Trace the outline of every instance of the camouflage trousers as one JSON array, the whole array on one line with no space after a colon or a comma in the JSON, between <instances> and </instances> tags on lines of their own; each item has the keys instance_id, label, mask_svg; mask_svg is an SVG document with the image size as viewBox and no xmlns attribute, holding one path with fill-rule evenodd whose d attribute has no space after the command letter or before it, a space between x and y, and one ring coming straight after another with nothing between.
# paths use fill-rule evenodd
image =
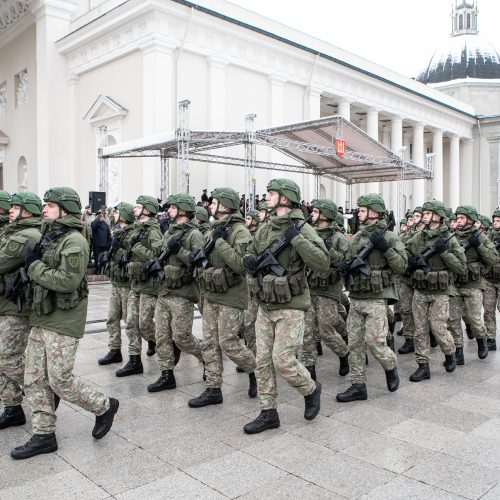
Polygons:
<instances>
[{"instance_id":1,"label":"camouflage trousers","mask_svg":"<svg viewBox=\"0 0 500 500\"><path fill-rule=\"evenodd\" d=\"M401 285L400 276L398 275L394 275L394 281L397 293L400 298L400 283ZM401 314L401 303L399 300L394 306L394 313L397 314Z\"/></svg>"},{"instance_id":2,"label":"camouflage trousers","mask_svg":"<svg viewBox=\"0 0 500 500\"><path fill-rule=\"evenodd\" d=\"M415 290L413 300L413 310L415 330L414 337L415 356L417 364L426 363L430 360L430 347L429 326L436 339L442 351L446 356L455 353L455 347L452 335L448 330L447 325L449 314L449 296L445 295L427 293L423 293L419 290Z\"/></svg>"},{"instance_id":3,"label":"camouflage trousers","mask_svg":"<svg viewBox=\"0 0 500 500\"><path fill-rule=\"evenodd\" d=\"M142 348L142 341L143 337L147 341L155 341L155 332L154 313L157 301L157 297L152 295L138 293L130 290L128 297L127 308L126 332L129 342L129 355L140 355Z\"/></svg>"},{"instance_id":4,"label":"camouflage trousers","mask_svg":"<svg viewBox=\"0 0 500 500\"><path fill-rule=\"evenodd\" d=\"M401 314L403 325L403 333L404 337L410 339L414 337L414 328L415 330L412 307L414 290L411 286L401 281L399 289L399 296L401 308Z\"/></svg>"},{"instance_id":5,"label":"camouflage trousers","mask_svg":"<svg viewBox=\"0 0 500 500\"><path fill-rule=\"evenodd\" d=\"M203 310L202 328L203 332L202 354L205 365L206 385L210 388L218 388L222 386L223 365L222 354L226 354L234 363L249 373L255 372L255 358L250 349L239 341L238 333L243 320L244 310L229 306L215 303L205 299Z\"/></svg>"},{"instance_id":6,"label":"camouflage trousers","mask_svg":"<svg viewBox=\"0 0 500 500\"><path fill-rule=\"evenodd\" d=\"M382 299L356 299L352 298L349 316L347 322L350 373L349 372L351 384L366 383L366 375L365 356L367 347L377 361L382 365L385 371L393 369L397 364L397 359L395 354L387 345L388 326L386 301Z\"/></svg>"},{"instance_id":7,"label":"camouflage trousers","mask_svg":"<svg viewBox=\"0 0 500 500\"><path fill-rule=\"evenodd\" d=\"M106 324L109 338L108 341L108 345L110 349L121 349L121 320L127 321L127 308L128 298L130 291L130 287L124 287L113 284L112 287L111 294L109 302L108 317Z\"/></svg>"},{"instance_id":8,"label":"camouflage trousers","mask_svg":"<svg viewBox=\"0 0 500 500\"><path fill-rule=\"evenodd\" d=\"M483 316L486 329L486 334L488 339L496 339L496 310L500 311L500 282L493 282L486 279L486 288L483 292L483 302L484 314Z\"/></svg>"},{"instance_id":9,"label":"camouflage trousers","mask_svg":"<svg viewBox=\"0 0 500 500\"><path fill-rule=\"evenodd\" d=\"M22 388L24 378L25 360L25 352L28 340L30 330L28 317L9 315L0 316L0 399L4 406L17 406L21 404L23 399Z\"/></svg>"},{"instance_id":10,"label":"camouflage trousers","mask_svg":"<svg viewBox=\"0 0 500 500\"><path fill-rule=\"evenodd\" d=\"M26 352L25 391L32 410L32 425L34 434L49 434L55 432L56 416L55 411L54 394L65 400L97 415L103 415L109 408L109 401L107 397L80 378L73 374L73 370L79 339L63 335L41 328L32 328L30 333Z\"/></svg>"},{"instance_id":11,"label":"camouflage trousers","mask_svg":"<svg viewBox=\"0 0 500 500\"><path fill-rule=\"evenodd\" d=\"M156 350L160 370L170 370L174 369L175 359L172 341L173 339L181 351L194 355L201 363L203 360L201 353L201 341L192 335L192 329L194 313L194 303L185 298L168 295L165 296L159 296L156 305L155 314L156 334L155 332L156 344Z\"/></svg>"},{"instance_id":12,"label":"camouflage trousers","mask_svg":"<svg viewBox=\"0 0 500 500\"><path fill-rule=\"evenodd\" d=\"M449 328L454 340L456 347L463 347L463 333L461 323L462 315L467 324L469 324L475 338L483 338L486 334L486 329L482 317L483 297L482 290L477 288L473 289L463 288L457 289L458 295L451 300L456 301L454 305L455 309L453 317L450 310L450 315Z\"/></svg>"},{"instance_id":13,"label":"camouflage trousers","mask_svg":"<svg viewBox=\"0 0 500 500\"><path fill-rule=\"evenodd\" d=\"M305 313L305 322L301 361L306 367L315 365L317 360L316 335L334 352L340 357L345 357L348 353L347 344L338 332L335 327L339 322L340 316L338 310L339 302L331 297L311 295L311 306Z\"/></svg>"},{"instance_id":14,"label":"camouflage trousers","mask_svg":"<svg viewBox=\"0 0 500 500\"><path fill-rule=\"evenodd\" d=\"M256 353L256 343L255 324L257 316L258 308L258 301L250 296L248 302L248 307L244 313L244 318L243 322L244 328L243 332L245 341L247 346L252 352L255 357Z\"/></svg>"},{"instance_id":15,"label":"camouflage trousers","mask_svg":"<svg viewBox=\"0 0 500 500\"><path fill-rule=\"evenodd\" d=\"M312 394L315 389L315 383L312 379L310 374L303 364L297 360L296 356L303 343L304 327L304 311L289 309L269 310L259 307L256 324L257 359L256 373L260 406L261 410L277 408L277 400L278 392L277 387L276 370L283 379L303 396Z\"/></svg>"},{"instance_id":16,"label":"camouflage trousers","mask_svg":"<svg viewBox=\"0 0 500 500\"><path fill-rule=\"evenodd\" d=\"M461 297L457 296L451 296L449 300L449 310L448 329L453 338L454 342L456 348L464 346L463 334L462 321L462 301Z\"/></svg>"}]
</instances>

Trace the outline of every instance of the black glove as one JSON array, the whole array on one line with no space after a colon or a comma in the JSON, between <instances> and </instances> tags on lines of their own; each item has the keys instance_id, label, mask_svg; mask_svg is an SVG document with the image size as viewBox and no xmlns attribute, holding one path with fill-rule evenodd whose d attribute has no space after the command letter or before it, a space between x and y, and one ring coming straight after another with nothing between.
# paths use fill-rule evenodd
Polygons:
<instances>
[{"instance_id":1,"label":"black glove","mask_svg":"<svg viewBox=\"0 0 500 500\"><path fill-rule=\"evenodd\" d=\"M194 262L195 256L197 252L198 251L193 251L189 253L187 258L188 266L192 266Z\"/></svg>"},{"instance_id":2,"label":"black glove","mask_svg":"<svg viewBox=\"0 0 500 500\"><path fill-rule=\"evenodd\" d=\"M331 250L332 246L332 241L331 239L327 239L324 243L328 251Z\"/></svg>"},{"instance_id":3,"label":"black glove","mask_svg":"<svg viewBox=\"0 0 500 500\"><path fill-rule=\"evenodd\" d=\"M290 241L294 238L300 234L300 230L297 226L296 224L291 224L285 231L284 235L288 241Z\"/></svg>"},{"instance_id":4,"label":"black glove","mask_svg":"<svg viewBox=\"0 0 500 500\"><path fill-rule=\"evenodd\" d=\"M341 275L342 274L345 275L349 271L351 262L348 260L344 260L337 264L337 269Z\"/></svg>"},{"instance_id":5,"label":"black glove","mask_svg":"<svg viewBox=\"0 0 500 500\"><path fill-rule=\"evenodd\" d=\"M26 271L28 270L30 265L34 262L41 259L42 257L42 253L40 248L36 247L34 248L30 248L26 251L25 256L25 267Z\"/></svg>"},{"instance_id":6,"label":"black glove","mask_svg":"<svg viewBox=\"0 0 500 500\"><path fill-rule=\"evenodd\" d=\"M227 237L228 233L228 228L224 225L220 225L215 228L213 233L212 236L214 240L217 240L221 238L224 239Z\"/></svg>"},{"instance_id":7,"label":"black glove","mask_svg":"<svg viewBox=\"0 0 500 500\"><path fill-rule=\"evenodd\" d=\"M256 257L252 255L251 255L244 257L242 262L245 270L247 274L249 274L253 275L256 271L258 266Z\"/></svg>"},{"instance_id":8,"label":"black glove","mask_svg":"<svg viewBox=\"0 0 500 500\"><path fill-rule=\"evenodd\" d=\"M467 240L471 248L478 248L481 244L481 243L477 234L476 233L472 233Z\"/></svg>"},{"instance_id":9,"label":"black glove","mask_svg":"<svg viewBox=\"0 0 500 500\"><path fill-rule=\"evenodd\" d=\"M389 243L385 240L384 236L381 232L377 231L376 231L370 235L369 239L372 244L373 244L374 248L382 252L386 252L390 247Z\"/></svg>"},{"instance_id":10,"label":"black glove","mask_svg":"<svg viewBox=\"0 0 500 500\"><path fill-rule=\"evenodd\" d=\"M436 253L436 254L440 254L444 252L448 249L448 243L445 239L441 238L439 238L436 242L434 246Z\"/></svg>"},{"instance_id":11,"label":"black glove","mask_svg":"<svg viewBox=\"0 0 500 500\"><path fill-rule=\"evenodd\" d=\"M408 258L407 273L411 274L412 273L418 268L417 259L417 257L413 255L410 255Z\"/></svg>"},{"instance_id":12,"label":"black glove","mask_svg":"<svg viewBox=\"0 0 500 500\"><path fill-rule=\"evenodd\" d=\"M182 246L178 238L174 237L175 238L170 238L167 243L167 246L169 250L172 255L176 255L180 250Z\"/></svg>"},{"instance_id":13,"label":"black glove","mask_svg":"<svg viewBox=\"0 0 500 500\"><path fill-rule=\"evenodd\" d=\"M147 261L142 264L141 273L142 275L147 276L150 270L150 269L155 261L154 260L151 260Z\"/></svg>"},{"instance_id":14,"label":"black glove","mask_svg":"<svg viewBox=\"0 0 500 500\"><path fill-rule=\"evenodd\" d=\"M120 240L119 238L113 238L111 245L111 249L114 253L115 252L119 249L121 245Z\"/></svg>"}]
</instances>

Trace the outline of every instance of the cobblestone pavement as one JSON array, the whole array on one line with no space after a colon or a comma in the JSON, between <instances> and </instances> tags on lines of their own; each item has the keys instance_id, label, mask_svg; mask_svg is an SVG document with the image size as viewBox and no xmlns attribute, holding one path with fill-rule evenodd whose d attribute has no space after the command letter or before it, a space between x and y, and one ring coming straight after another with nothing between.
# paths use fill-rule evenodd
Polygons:
<instances>
[{"instance_id":1,"label":"cobblestone pavement","mask_svg":"<svg viewBox=\"0 0 500 500\"><path fill-rule=\"evenodd\" d=\"M445 374L442 354L434 348L431 362L432 380L414 384L407 379L416 366L412 355L399 356L401 387L394 395L387 392L384 373L371 356L368 368L369 401L346 404L337 403L334 396L349 384L337 375L339 361L326 349L318 364L318 378L323 384L321 413L312 423L303 419L303 398L280 382L279 412L282 428L251 436L245 435L241 427L258 414L258 402L247 397L248 376L235 372L235 366L226 358L222 405L194 410L187 406L188 399L202 391L202 366L193 358L183 354L176 370L177 389L149 395L145 387L159 375L156 358L143 357L144 374L121 379L114 376L117 365L98 367L96 360L107 351L105 324L99 321L106 318L109 284L95 284L91 288L88 331L81 343L75 367L77 373L110 395L120 399L120 409L111 432L101 442L91 438L94 416L63 402L59 408L57 426L58 452L19 462L10 459L9 450L29 439L30 422L23 426L0 431L0 499L115 498L119 499L202 498L286 499L297 498L437 499L480 498L491 500L500 498L500 354L491 353L485 361L478 361L475 341L466 341L466 363L453 374ZM201 337L201 319L195 319L195 334ZM397 348L402 342L402 337L397 337ZM124 329L121 337L126 345Z\"/></svg>"}]
</instances>

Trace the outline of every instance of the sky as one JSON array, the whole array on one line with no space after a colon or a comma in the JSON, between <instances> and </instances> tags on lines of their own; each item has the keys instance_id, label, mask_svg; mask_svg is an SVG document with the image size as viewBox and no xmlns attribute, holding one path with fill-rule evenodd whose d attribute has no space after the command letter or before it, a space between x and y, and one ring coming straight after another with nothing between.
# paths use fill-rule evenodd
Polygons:
<instances>
[{"instance_id":1,"label":"sky","mask_svg":"<svg viewBox=\"0 0 500 500\"><path fill-rule=\"evenodd\" d=\"M436 49L446 42L451 32L451 10L456 0L309 0L305 1L293 0L228 0L234 3L328 42L409 77L414 77L427 65ZM496 49L500 52L500 0L478 0L478 26L480 35L492 43Z\"/></svg>"}]
</instances>

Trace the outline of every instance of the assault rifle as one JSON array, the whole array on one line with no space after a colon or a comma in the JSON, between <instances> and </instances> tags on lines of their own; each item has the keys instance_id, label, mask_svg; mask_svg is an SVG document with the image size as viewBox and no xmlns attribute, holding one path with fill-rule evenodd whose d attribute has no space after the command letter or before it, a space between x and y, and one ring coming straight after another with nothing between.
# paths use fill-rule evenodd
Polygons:
<instances>
[{"instance_id":1,"label":"assault rifle","mask_svg":"<svg viewBox=\"0 0 500 500\"><path fill-rule=\"evenodd\" d=\"M373 250L375 245L369 240L367 242L352 259L349 264L349 268L345 274L345 277L347 282L348 288L354 285L354 280L352 274L353 272L358 271L370 278L372 271L371 267L366 263L366 259ZM381 232L382 236L387 231L388 227L387 225Z\"/></svg>"},{"instance_id":2,"label":"assault rifle","mask_svg":"<svg viewBox=\"0 0 500 500\"><path fill-rule=\"evenodd\" d=\"M289 244L291 240L289 239L283 234L264 250L263 252L256 256L256 269L252 276L257 277L259 285L262 287L263 283L263 272L269 270L278 277L282 277L287 271L282 267L277 259L277 257ZM299 232L302 227L311 220L312 214L301 224L294 223Z\"/></svg>"},{"instance_id":3,"label":"assault rifle","mask_svg":"<svg viewBox=\"0 0 500 500\"><path fill-rule=\"evenodd\" d=\"M116 244L114 239L109 251L102 252L99 256L98 262L98 266L101 270L101 274L105 274L108 270L110 261L111 261L116 253L121 247L121 245L126 235L124 230Z\"/></svg>"},{"instance_id":4,"label":"assault rifle","mask_svg":"<svg viewBox=\"0 0 500 500\"><path fill-rule=\"evenodd\" d=\"M494 240L494 244L497 251L499 251L500 249L500 238L498 238Z\"/></svg>"},{"instance_id":5,"label":"assault rifle","mask_svg":"<svg viewBox=\"0 0 500 500\"><path fill-rule=\"evenodd\" d=\"M335 226L326 234L326 235L322 237L322 239L326 246L326 243L331 236L335 233L340 230L339 227ZM309 279L310 274L311 276L312 271L311 269L307 269L307 273L306 274Z\"/></svg>"},{"instance_id":6,"label":"assault rifle","mask_svg":"<svg viewBox=\"0 0 500 500\"><path fill-rule=\"evenodd\" d=\"M461 245L463 247L464 251L467 251L470 247L471 246L467 238ZM477 229L470 235L474 234L479 237L485 230L485 229L480 230L482 231L478 231Z\"/></svg>"},{"instance_id":7,"label":"assault rifle","mask_svg":"<svg viewBox=\"0 0 500 500\"><path fill-rule=\"evenodd\" d=\"M198 274L198 268L201 267L206 268L208 265L208 258L215 246L216 240L212 235L207 241L203 247L195 252L191 260L191 264L193 267L193 277L196 278ZM222 227L224 230L228 228L232 220L232 217L229 217L225 224Z\"/></svg>"},{"instance_id":8,"label":"assault rifle","mask_svg":"<svg viewBox=\"0 0 500 500\"><path fill-rule=\"evenodd\" d=\"M143 227L138 234L131 238L128 250L123 253L118 264L121 274L121 276L125 278L127 275L127 266L132 256L132 251L134 246L142 240L144 236L146 231L146 227Z\"/></svg>"},{"instance_id":9,"label":"assault rifle","mask_svg":"<svg viewBox=\"0 0 500 500\"><path fill-rule=\"evenodd\" d=\"M439 253L436 250L436 244L428 246L421 254L415 255L416 259L416 269L422 269L426 273L431 272L432 268L428 264L428 260ZM446 238L442 238L446 244L457 234L453 233Z\"/></svg>"},{"instance_id":10,"label":"assault rifle","mask_svg":"<svg viewBox=\"0 0 500 500\"><path fill-rule=\"evenodd\" d=\"M163 266L168 257L170 256L171 252L170 248L167 246L156 260L152 260L145 263L144 270L144 275L150 279L150 286L153 287L156 279L163 280L164 276ZM185 234L189 231L190 227L185 227L178 235L173 238L180 243Z\"/></svg>"}]
</instances>

